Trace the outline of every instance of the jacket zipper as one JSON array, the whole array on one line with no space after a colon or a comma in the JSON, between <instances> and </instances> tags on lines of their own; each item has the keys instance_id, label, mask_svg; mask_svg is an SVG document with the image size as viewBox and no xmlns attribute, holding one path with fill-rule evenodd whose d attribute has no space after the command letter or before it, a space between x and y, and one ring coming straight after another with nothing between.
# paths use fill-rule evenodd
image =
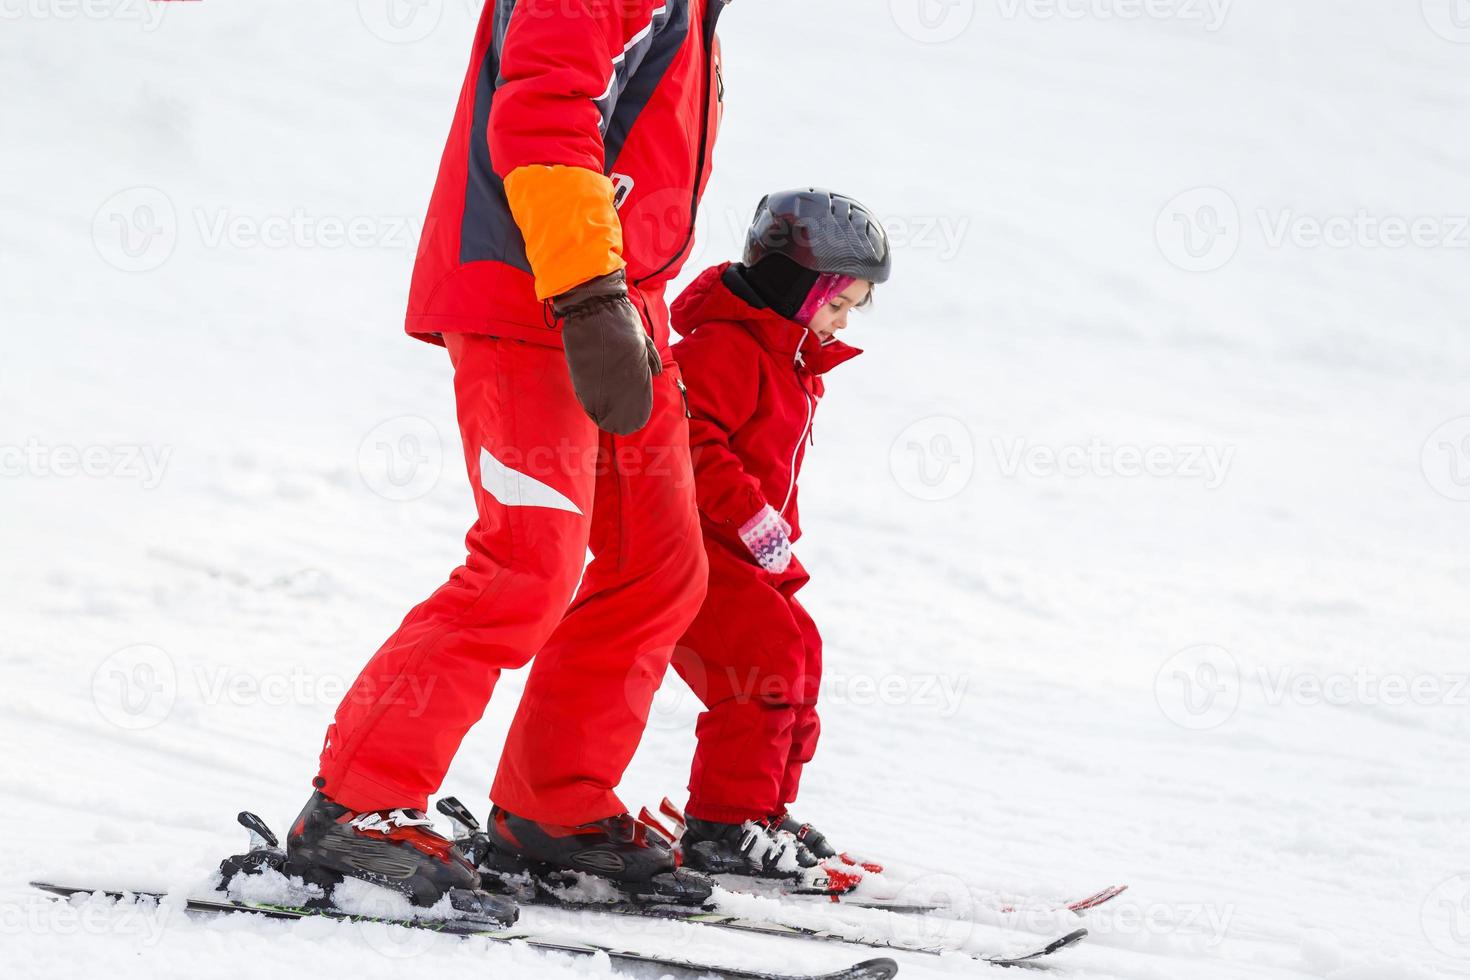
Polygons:
<instances>
[{"instance_id":1,"label":"jacket zipper","mask_svg":"<svg viewBox=\"0 0 1470 980\"><path fill-rule=\"evenodd\" d=\"M806 417L799 437L792 452L790 462L790 477L787 491L779 512L783 519L789 506L795 490L797 478L797 459L803 444L807 439L811 431L815 405L815 398L801 381L800 370L805 364L799 349L796 352L793 366L798 383L802 390L806 406Z\"/></svg>"},{"instance_id":2,"label":"jacket zipper","mask_svg":"<svg viewBox=\"0 0 1470 980\"><path fill-rule=\"evenodd\" d=\"M690 201L688 229L680 246L660 267L635 281L634 286L638 287L667 270L688 249L694 234L701 187L703 180L708 146L711 81L718 68L713 63L713 45L718 17L727 0L706 0L705 20L702 26L704 51L706 59L702 90L700 137ZM720 89L723 94L723 81L721 77Z\"/></svg>"},{"instance_id":3,"label":"jacket zipper","mask_svg":"<svg viewBox=\"0 0 1470 980\"><path fill-rule=\"evenodd\" d=\"M676 379L676 385L681 395L685 419L692 419L692 412L689 404L687 388L682 378Z\"/></svg>"}]
</instances>

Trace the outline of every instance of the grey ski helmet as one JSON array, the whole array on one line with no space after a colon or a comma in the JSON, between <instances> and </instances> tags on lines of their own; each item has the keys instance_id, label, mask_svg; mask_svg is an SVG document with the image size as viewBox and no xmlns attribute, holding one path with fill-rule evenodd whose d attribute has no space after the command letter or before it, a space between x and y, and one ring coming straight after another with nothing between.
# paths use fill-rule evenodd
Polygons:
<instances>
[{"instance_id":1,"label":"grey ski helmet","mask_svg":"<svg viewBox=\"0 0 1470 980\"><path fill-rule=\"evenodd\" d=\"M780 254L813 272L840 274L881 284L889 278L891 264L888 238L880 221L861 203L845 195L812 186L767 194L759 203L746 242L742 263L751 268L767 255Z\"/></svg>"}]
</instances>

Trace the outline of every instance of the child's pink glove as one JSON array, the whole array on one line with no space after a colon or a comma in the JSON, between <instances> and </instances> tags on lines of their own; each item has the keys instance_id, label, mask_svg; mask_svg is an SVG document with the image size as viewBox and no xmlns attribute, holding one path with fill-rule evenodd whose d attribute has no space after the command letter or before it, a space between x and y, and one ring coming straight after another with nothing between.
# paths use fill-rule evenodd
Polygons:
<instances>
[{"instance_id":1,"label":"child's pink glove","mask_svg":"<svg viewBox=\"0 0 1470 980\"><path fill-rule=\"evenodd\" d=\"M739 536L761 567L772 573L782 573L789 567L792 557L791 543L789 537L791 527L772 506L768 504L740 528Z\"/></svg>"}]
</instances>

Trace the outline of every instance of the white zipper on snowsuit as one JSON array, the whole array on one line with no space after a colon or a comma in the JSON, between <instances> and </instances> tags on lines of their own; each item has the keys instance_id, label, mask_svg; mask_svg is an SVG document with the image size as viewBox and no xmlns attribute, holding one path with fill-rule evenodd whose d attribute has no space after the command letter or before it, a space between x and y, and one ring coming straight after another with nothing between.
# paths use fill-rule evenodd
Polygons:
<instances>
[{"instance_id":1,"label":"white zipper on snowsuit","mask_svg":"<svg viewBox=\"0 0 1470 980\"><path fill-rule=\"evenodd\" d=\"M799 369L805 365L799 347L795 354L794 367L798 383L802 389L807 409L806 417L801 434L792 451L790 463L790 477L788 489L779 512L784 521L786 511L794 494L797 477L797 457L808 436L813 419L815 404L815 397L800 380Z\"/></svg>"}]
</instances>

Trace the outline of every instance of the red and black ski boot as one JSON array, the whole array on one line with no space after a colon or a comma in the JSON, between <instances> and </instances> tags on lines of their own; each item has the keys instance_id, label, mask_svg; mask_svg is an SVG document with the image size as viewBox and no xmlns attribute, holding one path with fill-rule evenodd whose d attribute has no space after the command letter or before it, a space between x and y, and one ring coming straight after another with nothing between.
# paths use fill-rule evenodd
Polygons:
<instances>
[{"instance_id":1,"label":"red and black ski boot","mask_svg":"<svg viewBox=\"0 0 1470 980\"><path fill-rule=\"evenodd\" d=\"M702 905L710 898L714 885L707 877L681 869L669 843L627 813L572 827L532 821L495 806L483 831L473 816L452 796L440 800L437 808L455 822L458 843L488 881L492 876L530 902L534 898L521 890L529 878L538 891L547 893L576 884L572 872L592 876L611 885L630 901Z\"/></svg>"},{"instance_id":2,"label":"red and black ski boot","mask_svg":"<svg viewBox=\"0 0 1470 980\"><path fill-rule=\"evenodd\" d=\"M347 876L399 892L417 906L429 907L448 895L454 910L507 927L515 922L518 914L514 901L482 891L479 874L451 840L437 833L423 812L412 808L355 813L316 791L296 819L288 836L282 872L323 888L328 893Z\"/></svg>"}]
</instances>

